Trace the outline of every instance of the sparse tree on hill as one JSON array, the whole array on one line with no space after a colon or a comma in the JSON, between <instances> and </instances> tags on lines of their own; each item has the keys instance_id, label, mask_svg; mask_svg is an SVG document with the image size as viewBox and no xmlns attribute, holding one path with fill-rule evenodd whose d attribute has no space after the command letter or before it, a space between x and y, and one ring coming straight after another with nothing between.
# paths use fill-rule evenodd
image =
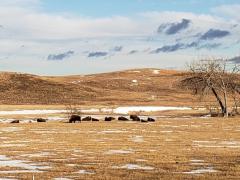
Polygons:
<instances>
[{"instance_id":1,"label":"sparse tree on hill","mask_svg":"<svg viewBox=\"0 0 240 180\"><path fill-rule=\"evenodd\" d=\"M226 118L229 114L229 103L231 98L232 102L235 102L234 106L237 106L238 99L237 94L240 95L240 77L238 73L240 68L231 64L224 60L201 60L203 61L196 62L189 65L189 72L185 74L184 78L179 82L179 87L190 90L196 95L200 95L202 98L208 95L213 95L215 99L221 110L221 112ZM237 109L237 107L234 108Z\"/></svg>"}]
</instances>

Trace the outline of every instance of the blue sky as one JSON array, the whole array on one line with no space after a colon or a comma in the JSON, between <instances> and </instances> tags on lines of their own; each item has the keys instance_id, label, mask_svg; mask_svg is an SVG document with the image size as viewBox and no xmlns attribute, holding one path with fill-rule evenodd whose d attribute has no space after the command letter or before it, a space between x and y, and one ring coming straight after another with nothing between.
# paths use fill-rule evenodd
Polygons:
<instances>
[{"instance_id":1,"label":"blue sky","mask_svg":"<svg viewBox=\"0 0 240 180\"><path fill-rule=\"evenodd\" d=\"M118 0L86 0L88 1L82 0L43 0L43 7L46 11L51 12L71 12L75 14L89 16L93 17L97 17L101 16L102 17L120 15L128 16L129 15L134 15L138 13L149 11L173 11L186 12L203 13L207 13L211 12L211 8L213 8L220 5L235 4L239 3L239 0Z\"/></svg>"},{"instance_id":2,"label":"blue sky","mask_svg":"<svg viewBox=\"0 0 240 180\"><path fill-rule=\"evenodd\" d=\"M183 69L188 62L205 58L231 58L240 55L240 4L239 0L118 0L24 0L0 0L0 59L1 63L0 70L5 71L14 71L48 75L83 74L96 73L135 68L164 68Z\"/></svg>"}]
</instances>

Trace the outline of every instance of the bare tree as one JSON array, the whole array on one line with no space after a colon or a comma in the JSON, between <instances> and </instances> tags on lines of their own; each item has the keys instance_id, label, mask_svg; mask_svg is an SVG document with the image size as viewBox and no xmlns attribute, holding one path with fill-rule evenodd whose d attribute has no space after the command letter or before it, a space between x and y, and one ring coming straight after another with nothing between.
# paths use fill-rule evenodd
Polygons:
<instances>
[{"instance_id":1,"label":"bare tree","mask_svg":"<svg viewBox=\"0 0 240 180\"><path fill-rule=\"evenodd\" d=\"M73 104L66 104L65 107L66 112L68 120L72 115L81 115L81 110L79 109L77 105Z\"/></svg>"},{"instance_id":2,"label":"bare tree","mask_svg":"<svg viewBox=\"0 0 240 180\"><path fill-rule=\"evenodd\" d=\"M190 90L196 95L200 95L202 98L208 95L213 95L221 110L221 112L226 118L229 114L229 102L231 97L235 103L238 101L236 94L240 94L240 81L238 71L238 67L231 64L224 60L201 60L203 61L195 62L189 65L189 72L185 74L184 78L179 82L179 87Z\"/></svg>"}]
</instances>

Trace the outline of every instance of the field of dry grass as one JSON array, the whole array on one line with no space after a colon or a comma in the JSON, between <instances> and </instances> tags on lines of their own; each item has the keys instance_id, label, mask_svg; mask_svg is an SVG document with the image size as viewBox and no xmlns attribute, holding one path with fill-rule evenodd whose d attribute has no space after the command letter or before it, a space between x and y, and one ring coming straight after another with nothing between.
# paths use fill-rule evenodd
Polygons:
<instances>
[{"instance_id":1,"label":"field of dry grass","mask_svg":"<svg viewBox=\"0 0 240 180\"><path fill-rule=\"evenodd\" d=\"M0 73L0 104L11 105L52 105L75 104L91 106L92 105L109 105L107 106L116 105L171 105L169 106L177 105L179 106L188 104L192 106L195 98L187 92L179 90L175 85L175 84L182 76L181 72L168 70L146 69L137 69L135 70L129 70L109 73L88 75L64 76L39 76L27 74L13 73Z\"/></svg>"},{"instance_id":2,"label":"field of dry grass","mask_svg":"<svg viewBox=\"0 0 240 180\"><path fill-rule=\"evenodd\" d=\"M163 118L154 123L110 122L87 122L76 124L72 124L57 122L52 122L40 124L35 123L19 124L0 124L0 178L25 179L32 179L33 175L36 180L60 178L71 179L188 179L240 179L240 118L234 118L224 119L212 118L208 119L202 118L192 118L182 119L178 118L170 119Z\"/></svg>"},{"instance_id":3,"label":"field of dry grass","mask_svg":"<svg viewBox=\"0 0 240 180\"><path fill-rule=\"evenodd\" d=\"M74 124L67 123L67 112L33 114L38 111L66 110L67 104L71 104L74 108L89 109L97 109L97 112L91 111L80 114L85 117L90 112L93 117L102 118L109 115L124 115L98 110L106 107L112 110L121 106L158 106L201 107L203 103L196 103L196 98L186 91L179 90L176 86L176 82L183 77L181 72L155 69L139 69L101 74L78 76L47 77L15 73L0 73L0 141L0 179L26 179L45 180L52 179L56 180L87 179L136 179L140 180L153 179L240 179L240 117L226 119L206 118L208 110L195 108L183 111L178 109L173 111L167 110L150 112L140 111L137 115L152 116L158 120L153 123L123 122L114 121L105 123L103 119L99 122L85 122ZM46 123L35 123L36 118L46 118L50 120ZM13 120L20 120L20 124L9 124ZM26 110L32 113L20 114ZM2 113L7 110L7 114ZM14 112L18 111L19 115Z\"/></svg>"}]
</instances>

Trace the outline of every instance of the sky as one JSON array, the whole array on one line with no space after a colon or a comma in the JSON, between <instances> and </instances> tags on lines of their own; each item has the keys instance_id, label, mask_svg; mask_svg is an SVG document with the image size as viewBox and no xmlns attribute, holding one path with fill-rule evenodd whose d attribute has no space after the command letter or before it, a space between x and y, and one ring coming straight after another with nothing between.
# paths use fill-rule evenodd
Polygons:
<instances>
[{"instance_id":1,"label":"sky","mask_svg":"<svg viewBox=\"0 0 240 180\"><path fill-rule=\"evenodd\" d=\"M88 74L138 68L185 69L188 62L209 58L233 58L240 55L240 0L123 0L119 1L111 0L0 0L0 71L13 71L44 75L57 75Z\"/></svg>"}]
</instances>

